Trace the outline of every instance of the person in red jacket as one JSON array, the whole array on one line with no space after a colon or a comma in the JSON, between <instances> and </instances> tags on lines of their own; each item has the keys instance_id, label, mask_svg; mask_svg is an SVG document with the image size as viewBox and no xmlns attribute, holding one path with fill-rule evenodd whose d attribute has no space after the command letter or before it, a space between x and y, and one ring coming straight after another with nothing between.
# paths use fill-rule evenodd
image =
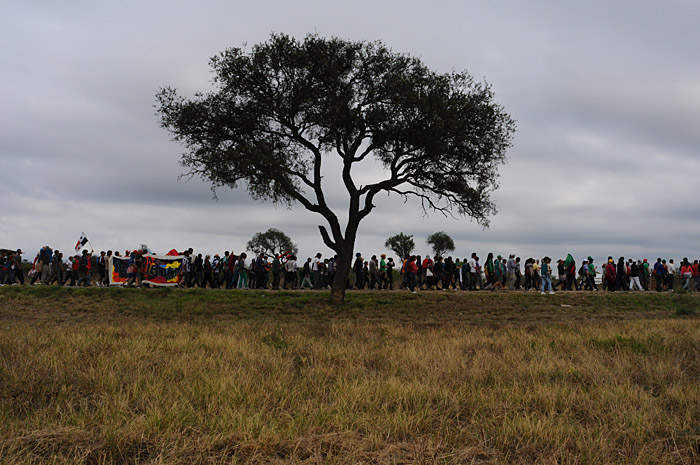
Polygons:
<instances>
[{"instance_id":1,"label":"person in red jacket","mask_svg":"<svg viewBox=\"0 0 700 465\"><path fill-rule=\"evenodd\" d=\"M607 282L608 286L607 286L609 291L614 292L615 290L615 285L617 277L616 268L614 262L612 258L610 258L606 267L606 273L605 278Z\"/></svg>"},{"instance_id":2,"label":"person in red jacket","mask_svg":"<svg viewBox=\"0 0 700 465\"><path fill-rule=\"evenodd\" d=\"M409 276L409 287L412 293L415 293L416 277L418 270L418 266L416 263L416 257L411 255L406 266Z\"/></svg>"}]
</instances>

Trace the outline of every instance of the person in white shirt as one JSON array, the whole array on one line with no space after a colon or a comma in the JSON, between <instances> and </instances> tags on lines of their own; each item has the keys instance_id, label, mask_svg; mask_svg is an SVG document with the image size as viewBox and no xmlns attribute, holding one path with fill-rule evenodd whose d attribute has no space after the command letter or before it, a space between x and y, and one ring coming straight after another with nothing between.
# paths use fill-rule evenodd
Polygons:
<instances>
[{"instance_id":1,"label":"person in white shirt","mask_svg":"<svg viewBox=\"0 0 700 465\"><path fill-rule=\"evenodd\" d=\"M480 277L478 274L479 270L478 271L478 266L476 252L473 252L470 259L468 260L469 270L469 290L476 290L476 286L478 281Z\"/></svg>"},{"instance_id":2,"label":"person in white shirt","mask_svg":"<svg viewBox=\"0 0 700 465\"><path fill-rule=\"evenodd\" d=\"M676 270L673 259L669 259L667 266L666 284L669 291L673 291L675 274Z\"/></svg>"},{"instance_id":3,"label":"person in white shirt","mask_svg":"<svg viewBox=\"0 0 700 465\"><path fill-rule=\"evenodd\" d=\"M296 256L291 255L288 259L285 264L285 278L284 289L293 289L295 285L296 266Z\"/></svg>"},{"instance_id":4,"label":"person in white shirt","mask_svg":"<svg viewBox=\"0 0 700 465\"><path fill-rule=\"evenodd\" d=\"M321 260L322 255L319 251L315 257L312 264L313 284L313 289L317 290L320 289L321 283L323 264Z\"/></svg>"}]
</instances>

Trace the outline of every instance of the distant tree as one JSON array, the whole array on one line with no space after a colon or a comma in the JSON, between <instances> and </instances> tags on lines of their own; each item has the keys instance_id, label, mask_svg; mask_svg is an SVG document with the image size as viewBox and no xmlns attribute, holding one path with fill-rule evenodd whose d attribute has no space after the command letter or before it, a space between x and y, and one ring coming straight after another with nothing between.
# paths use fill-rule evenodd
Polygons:
<instances>
[{"instance_id":1,"label":"distant tree","mask_svg":"<svg viewBox=\"0 0 700 465\"><path fill-rule=\"evenodd\" d=\"M297 245L292 242L291 238L281 231L275 228L271 228L264 232L257 232L250 241L248 241L246 248L250 251L258 254L263 252L270 256L274 255L278 255L284 252L290 252L295 255L298 253Z\"/></svg>"},{"instance_id":2,"label":"distant tree","mask_svg":"<svg viewBox=\"0 0 700 465\"><path fill-rule=\"evenodd\" d=\"M427 237L426 243L431 246L435 257L439 256L443 257L446 252L451 252L455 250L455 245L453 239L446 233L441 231L432 234Z\"/></svg>"},{"instance_id":3,"label":"distant tree","mask_svg":"<svg viewBox=\"0 0 700 465\"><path fill-rule=\"evenodd\" d=\"M212 188L246 186L252 198L290 205L296 203L324 218L319 230L324 243L339 256L330 300L343 303L359 225L372 212L381 193L418 198L423 209L470 216L483 225L496 208L489 196L497 186L498 168L506 160L505 153L510 146L516 123L495 100L490 85L476 82L467 72L438 73L429 69L420 59L392 51L380 42L356 42L310 35L301 41L284 34L273 34L268 41L249 48L232 48L211 59L214 90L185 98L173 88L162 88L157 96L160 125L187 148L180 161L191 175L197 175L211 183ZM361 185L353 173L370 163L380 178ZM347 205L341 212L332 208L327 195L345 189ZM324 171L330 157L337 159L340 168L336 172Z\"/></svg>"},{"instance_id":4,"label":"distant tree","mask_svg":"<svg viewBox=\"0 0 700 465\"><path fill-rule=\"evenodd\" d=\"M392 236L387 239L384 246L390 249L396 253L399 259L403 259L406 255L410 255L415 248L415 243L413 239L413 235L405 235L402 231L399 234Z\"/></svg>"}]
</instances>

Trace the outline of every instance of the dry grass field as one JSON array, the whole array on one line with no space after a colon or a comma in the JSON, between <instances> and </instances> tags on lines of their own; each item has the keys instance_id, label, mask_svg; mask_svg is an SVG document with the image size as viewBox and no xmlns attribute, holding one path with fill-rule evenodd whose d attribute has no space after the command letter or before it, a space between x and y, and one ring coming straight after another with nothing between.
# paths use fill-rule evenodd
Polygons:
<instances>
[{"instance_id":1,"label":"dry grass field","mask_svg":"<svg viewBox=\"0 0 700 465\"><path fill-rule=\"evenodd\" d=\"M345 307L328 306L328 293L36 288L0 288L0 464L123 464L334 463L557 464L700 464L700 296L693 294L556 294L434 292L415 295L403 292L350 293Z\"/></svg>"}]
</instances>

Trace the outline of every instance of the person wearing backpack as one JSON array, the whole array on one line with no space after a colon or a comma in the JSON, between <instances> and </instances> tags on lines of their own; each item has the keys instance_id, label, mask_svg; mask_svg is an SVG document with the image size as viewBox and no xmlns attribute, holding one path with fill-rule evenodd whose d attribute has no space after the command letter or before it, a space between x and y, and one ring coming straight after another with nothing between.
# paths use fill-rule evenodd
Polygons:
<instances>
[{"instance_id":1,"label":"person wearing backpack","mask_svg":"<svg viewBox=\"0 0 700 465\"><path fill-rule=\"evenodd\" d=\"M545 294L548 288L550 296L555 294L552 288L551 277L551 260L549 257L545 257L542 261L541 270L541 294Z\"/></svg>"},{"instance_id":2,"label":"person wearing backpack","mask_svg":"<svg viewBox=\"0 0 700 465\"><path fill-rule=\"evenodd\" d=\"M239 257L238 261L236 263L236 271L238 276L238 280L237 289L248 289L248 277L246 261L247 257L246 253L242 253Z\"/></svg>"},{"instance_id":3,"label":"person wearing backpack","mask_svg":"<svg viewBox=\"0 0 700 465\"><path fill-rule=\"evenodd\" d=\"M640 268L638 263L633 260L630 269L630 290L632 291L636 290L643 291L639 277L640 275Z\"/></svg>"}]
</instances>

